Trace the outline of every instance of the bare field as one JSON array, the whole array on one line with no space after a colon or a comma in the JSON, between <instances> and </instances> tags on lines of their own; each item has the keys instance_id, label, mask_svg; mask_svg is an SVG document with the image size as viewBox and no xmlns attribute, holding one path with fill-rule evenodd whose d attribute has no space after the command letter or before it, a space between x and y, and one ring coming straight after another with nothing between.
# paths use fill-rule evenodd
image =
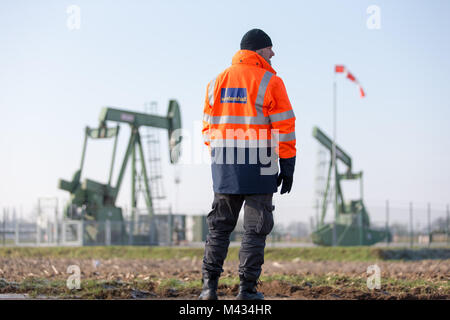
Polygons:
<instances>
[{"instance_id":1,"label":"bare field","mask_svg":"<svg viewBox=\"0 0 450 320\"><path fill-rule=\"evenodd\" d=\"M135 259L125 258L78 258L41 256L21 257L0 255L0 294L27 294L33 297L79 298L84 299L196 299L201 290L201 259L198 255L181 257L176 259L144 258ZM359 261L333 261L335 260L306 261L300 256L289 261L265 259L259 290L264 293L266 299L450 299L450 259L428 259L412 261L393 260ZM225 261L224 271L220 279L218 292L220 299L234 299L238 291L238 260ZM381 270L381 289L367 289L367 267L375 263ZM66 286L66 281L70 275L66 272L69 265L78 265L81 273L81 288L77 290L69 290Z\"/></svg>"}]
</instances>

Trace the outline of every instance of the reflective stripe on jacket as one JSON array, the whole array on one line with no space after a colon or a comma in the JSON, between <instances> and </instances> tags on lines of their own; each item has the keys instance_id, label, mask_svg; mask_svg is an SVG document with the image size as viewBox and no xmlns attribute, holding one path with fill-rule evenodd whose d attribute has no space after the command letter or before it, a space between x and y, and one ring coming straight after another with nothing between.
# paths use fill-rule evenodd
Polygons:
<instances>
[{"instance_id":1,"label":"reflective stripe on jacket","mask_svg":"<svg viewBox=\"0 0 450 320\"><path fill-rule=\"evenodd\" d=\"M213 159L212 164L214 191L218 193L270 193L277 191L276 180L278 168L277 156L284 158L290 158L296 156L295 116L283 82L267 61L255 52L246 50L240 50L233 56L232 65L220 74L207 85L203 118L203 135L205 144L209 146ZM276 162L276 169L267 161L267 157Z\"/></svg>"}]
</instances>

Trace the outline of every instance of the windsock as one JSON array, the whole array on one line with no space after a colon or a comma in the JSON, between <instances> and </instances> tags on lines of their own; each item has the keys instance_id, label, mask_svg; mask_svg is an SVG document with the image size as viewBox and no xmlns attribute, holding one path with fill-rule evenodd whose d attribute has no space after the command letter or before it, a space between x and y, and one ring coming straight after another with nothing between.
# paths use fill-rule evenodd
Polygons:
<instances>
[{"instance_id":1,"label":"windsock","mask_svg":"<svg viewBox=\"0 0 450 320\"><path fill-rule=\"evenodd\" d=\"M352 81L356 84L358 89L360 93L361 98L365 97L365 93L359 82L352 73L345 68L345 66L341 65L335 65L335 73L344 73L346 77L347 78Z\"/></svg>"}]
</instances>

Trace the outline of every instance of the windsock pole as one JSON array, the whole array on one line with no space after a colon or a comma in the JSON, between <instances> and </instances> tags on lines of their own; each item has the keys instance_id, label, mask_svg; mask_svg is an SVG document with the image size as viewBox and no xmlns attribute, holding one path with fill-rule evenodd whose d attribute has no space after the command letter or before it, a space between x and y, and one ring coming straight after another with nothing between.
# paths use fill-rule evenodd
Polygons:
<instances>
[{"instance_id":1,"label":"windsock pole","mask_svg":"<svg viewBox=\"0 0 450 320\"><path fill-rule=\"evenodd\" d=\"M337 178L336 173L337 175L336 160L336 134L337 130L336 129L337 123L336 119L337 111L337 90L336 73L334 74L333 91L333 129L332 152L332 170L334 178L334 182L333 187L334 185L333 195L334 211L335 211L333 227L332 234L332 242L333 246L337 246L337 233L336 226L338 214L337 197Z\"/></svg>"},{"instance_id":2,"label":"windsock pole","mask_svg":"<svg viewBox=\"0 0 450 320\"><path fill-rule=\"evenodd\" d=\"M348 79L356 84L361 98L365 97L365 93L362 87L359 82L353 74L343 65L335 65L334 75L333 90L333 130L332 153L332 168L331 168L334 173L334 190L333 195L335 215L334 219L332 237L332 242L333 246L337 246L337 234L336 225L339 214L338 207L338 193L337 184L338 174L336 160L336 150L337 128L337 88L336 73L343 73L346 77Z\"/></svg>"}]
</instances>

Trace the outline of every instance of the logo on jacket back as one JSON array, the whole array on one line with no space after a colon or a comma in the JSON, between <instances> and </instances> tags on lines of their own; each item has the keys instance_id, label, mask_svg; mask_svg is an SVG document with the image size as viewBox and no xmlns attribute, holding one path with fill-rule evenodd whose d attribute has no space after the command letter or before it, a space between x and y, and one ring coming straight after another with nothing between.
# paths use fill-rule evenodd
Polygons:
<instances>
[{"instance_id":1,"label":"logo on jacket back","mask_svg":"<svg viewBox=\"0 0 450 320\"><path fill-rule=\"evenodd\" d=\"M221 88L221 103L247 103L247 89L245 88Z\"/></svg>"}]
</instances>

